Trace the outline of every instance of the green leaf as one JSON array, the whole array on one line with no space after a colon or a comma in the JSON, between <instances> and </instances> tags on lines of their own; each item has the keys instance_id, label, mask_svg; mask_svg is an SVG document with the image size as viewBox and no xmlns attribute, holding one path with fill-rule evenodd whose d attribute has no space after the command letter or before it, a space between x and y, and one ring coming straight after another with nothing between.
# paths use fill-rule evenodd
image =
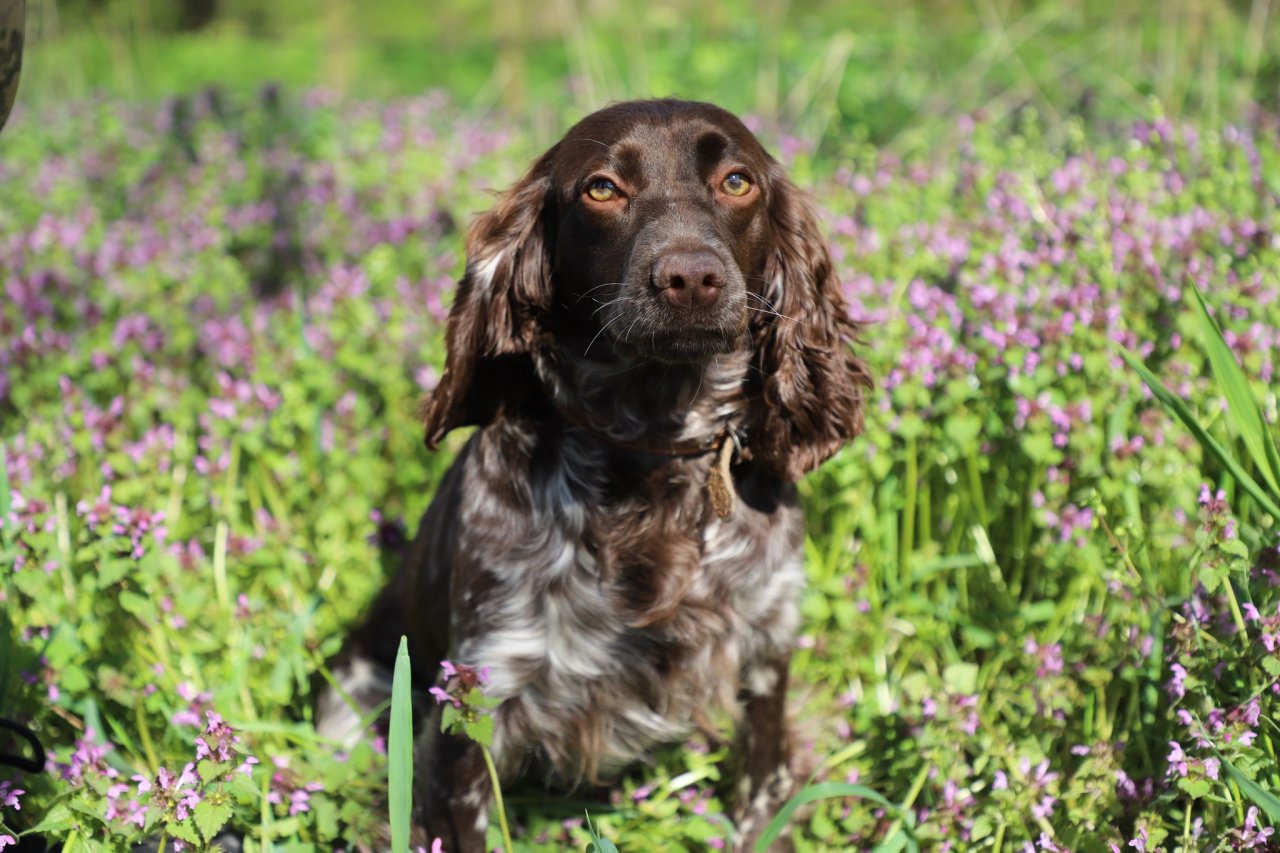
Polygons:
<instances>
[{"instance_id":1,"label":"green leaf","mask_svg":"<svg viewBox=\"0 0 1280 853\"><path fill-rule=\"evenodd\" d=\"M339 831L338 810L336 804L326 797L313 797L310 802L311 810L315 817L316 830L322 839L337 839Z\"/></svg>"},{"instance_id":2,"label":"green leaf","mask_svg":"<svg viewBox=\"0 0 1280 853\"><path fill-rule=\"evenodd\" d=\"M76 820L66 803L60 802L50 808L41 821L28 831L34 835L58 833L75 825Z\"/></svg>"},{"instance_id":3,"label":"green leaf","mask_svg":"<svg viewBox=\"0 0 1280 853\"><path fill-rule=\"evenodd\" d=\"M970 663L954 663L946 666L943 671L943 681L948 691L955 694L970 694L975 693L978 673L978 665Z\"/></svg>"},{"instance_id":4,"label":"green leaf","mask_svg":"<svg viewBox=\"0 0 1280 853\"><path fill-rule=\"evenodd\" d=\"M913 851L917 849L916 845L907 833L905 828L900 828L897 832L883 841L873 849L872 853L896 853L901 850L905 849Z\"/></svg>"},{"instance_id":5,"label":"green leaf","mask_svg":"<svg viewBox=\"0 0 1280 853\"><path fill-rule=\"evenodd\" d=\"M135 568L132 559L112 557L101 560L98 567L97 586L99 590L105 590L114 585L128 575Z\"/></svg>"},{"instance_id":6,"label":"green leaf","mask_svg":"<svg viewBox=\"0 0 1280 853\"><path fill-rule=\"evenodd\" d=\"M411 670L406 637L402 636L394 666L388 750L390 831L393 853L407 853L409 846L409 834L412 802L413 750L413 737L411 695Z\"/></svg>"},{"instance_id":7,"label":"green leaf","mask_svg":"<svg viewBox=\"0 0 1280 853\"><path fill-rule=\"evenodd\" d=\"M233 810L230 804L224 803L216 804L204 799L194 807L194 820L200 833L206 841L210 841L226 823L231 817Z\"/></svg>"},{"instance_id":8,"label":"green leaf","mask_svg":"<svg viewBox=\"0 0 1280 853\"><path fill-rule=\"evenodd\" d=\"M1209 312L1201 292L1194 281L1190 281L1201 329L1201 337L1219 386L1228 402L1227 420L1244 443L1256 466L1271 489L1271 495L1280 496L1280 457L1262 411L1250 388L1248 380L1223 336L1219 326Z\"/></svg>"},{"instance_id":9,"label":"green leaf","mask_svg":"<svg viewBox=\"0 0 1280 853\"><path fill-rule=\"evenodd\" d=\"M787 801L770 822L756 843L755 851L762 853L779 837L792 815L800 808L809 803L825 799L848 797L855 797L868 800L884 806L892 812L897 813L899 808L873 789L861 785L839 782L825 782L806 786Z\"/></svg>"},{"instance_id":10,"label":"green leaf","mask_svg":"<svg viewBox=\"0 0 1280 853\"><path fill-rule=\"evenodd\" d=\"M1046 431L1038 431L1024 434L1021 442L1022 448L1029 459L1040 464L1050 464L1056 462L1061 454L1054 445L1052 434Z\"/></svg>"},{"instance_id":11,"label":"green leaf","mask_svg":"<svg viewBox=\"0 0 1280 853\"><path fill-rule=\"evenodd\" d=\"M1193 779L1189 777L1183 777L1178 780L1178 787L1185 792L1193 799L1198 799L1202 798L1208 794L1211 788L1210 782L1203 778Z\"/></svg>"},{"instance_id":12,"label":"green leaf","mask_svg":"<svg viewBox=\"0 0 1280 853\"><path fill-rule=\"evenodd\" d=\"M214 780L223 776L231 769L232 765L224 762L216 762L208 759L204 759L198 762L196 770L198 776L204 780Z\"/></svg>"},{"instance_id":13,"label":"green leaf","mask_svg":"<svg viewBox=\"0 0 1280 853\"><path fill-rule=\"evenodd\" d=\"M441 716L441 731L448 733L456 733L455 729L459 726L463 725L463 718L460 710L450 703L445 703L442 709Z\"/></svg>"},{"instance_id":14,"label":"green leaf","mask_svg":"<svg viewBox=\"0 0 1280 853\"><path fill-rule=\"evenodd\" d=\"M487 747L492 745L494 726L494 719L491 714L479 713L474 721L469 723L464 727L466 735L473 740Z\"/></svg>"},{"instance_id":15,"label":"green leaf","mask_svg":"<svg viewBox=\"0 0 1280 853\"><path fill-rule=\"evenodd\" d=\"M619 853L617 846L610 840L601 836L598 831L592 823L589 812L586 813L587 830L592 840L587 849L588 853Z\"/></svg>"},{"instance_id":16,"label":"green leaf","mask_svg":"<svg viewBox=\"0 0 1280 853\"><path fill-rule=\"evenodd\" d=\"M978 416L970 414L958 414L946 419L944 423L944 433L963 451L975 445L982 429L982 421Z\"/></svg>"},{"instance_id":17,"label":"green leaf","mask_svg":"<svg viewBox=\"0 0 1280 853\"><path fill-rule=\"evenodd\" d=\"M1232 779L1239 787L1242 793L1267 814L1273 823L1280 824L1280 798L1263 788L1235 767L1224 757L1220 755L1223 765Z\"/></svg>"},{"instance_id":18,"label":"green leaf","mask_svg":"<svg viewBox=\"0 0 1280 853\"><path fill-rule=\"evenodd\" d=\"M1120 355L1140 376L1159 401L1189 429L1203 449L1215 457L1247 492L1272 516L1280 518L1280 506L1243 469L1234 456L1203 429L1185 403L1168 389L1134 354L1124 348L1120 348Z\"/></svg>"},{"instance_id":19,"label":"green leaf","mask_svg":"<svg viewBox=\"0 0 1280 853\"><path fill-rule=\"evenodd\" d=\"M1208 593L1212 593L1220 587L1226 575L1226 571L1223 565L1217 561L1211 560L1204 562L1199 568L1198 579Z\"/></svg>"},{"instance_id":20,"label":"green leaf","mask_svg":"<svg viewBox=\"0 0 1280 853\"><path fill-rule=\"evenodd\" d=\"M201 839L197 834L196 828L189 822L168 821L165 825L165 830L171 835L198 847L201 843Z\"/></svg>"},{"instance_id":21,"label":"green leaf","mask_svg":"<svg viewBox=\"0 0 1280 853\"><path fill-rule=\"evenodd\" d=\"M123 590L119 594L117 599L124 610L135 616L144 616L154 611L155 607L151 598L130 590Z\"/></svg>"},{"instance_id":22,"label":"green leaf","mask_svg":"<svg viewBox=\"0 0 1280 853\"><path fill-rule=\"evenodd\" d=\"M1247 545L1239 539L1223 539L1218 544L1219 549L1238 558L1247 560L1249 557L1249 551Z\"/></svg>"}]
</instances>

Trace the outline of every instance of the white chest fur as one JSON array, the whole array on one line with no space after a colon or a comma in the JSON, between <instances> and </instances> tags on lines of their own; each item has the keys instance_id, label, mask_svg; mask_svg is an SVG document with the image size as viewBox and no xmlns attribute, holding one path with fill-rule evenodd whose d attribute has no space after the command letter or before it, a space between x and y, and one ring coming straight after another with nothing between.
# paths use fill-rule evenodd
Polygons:
<instances>
[{"instance_id":1,"label":"white chest fur","mask_svg":"<svg viewBox=\"0 0 1280 853\"><path fill-rule=\"evenodd\" d=\"M491 495L464 508L459 552L474 555L482 570L473 589L461 589L460 606L471 611L466 623L475 629L455 634L457 660L490 668L490 694L504 701L497 714L494 750L505 770L512 771L540 752L563 777L608 777L658 745L678 741L718 710L733 712L741 689L762 692L770 688L765 660L790 646L797 624L797 606L802 584L800 511L785 505L765 514L739 502L730 520L704 519L696 472L689 479L685 518L671 517L666 529L652 533L674 541L655 542L652 556L619 553L608 546L608 538L646 508L623 506L611 515L589 472L600 469L584 447L563 447L575 463L552 466L555 473L529 494ZM657 620L636 607L636 574L662 578L669 601ZM483 467L487 460L482 448L473 463ZM499 540L489 534L497 528L505 532Z\"/></svg>"}]
</instances>

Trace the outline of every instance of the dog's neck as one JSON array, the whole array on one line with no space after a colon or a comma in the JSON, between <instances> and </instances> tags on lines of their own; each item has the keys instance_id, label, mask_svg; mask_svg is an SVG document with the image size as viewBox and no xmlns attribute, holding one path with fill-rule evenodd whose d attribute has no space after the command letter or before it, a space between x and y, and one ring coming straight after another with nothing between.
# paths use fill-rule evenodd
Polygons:
<instances>
[{"instance_id":1,"label":"dog's neck","mask_svg":"<svg viewBox=\"0 0 1280 853\"><path fill-rule=\"evenodd\" d=\"M746 398L743 385L750 367L750 353L745 350L715 356L699 364L674 364L626 359L592 360L553 344L542 349L534 359L535 369L545 394L567 420L617 444L651 448L656 453L675 456L694 455L699 448L712 448L724 435L737 429L745 418Z\"/></svg>"}]
</instances>

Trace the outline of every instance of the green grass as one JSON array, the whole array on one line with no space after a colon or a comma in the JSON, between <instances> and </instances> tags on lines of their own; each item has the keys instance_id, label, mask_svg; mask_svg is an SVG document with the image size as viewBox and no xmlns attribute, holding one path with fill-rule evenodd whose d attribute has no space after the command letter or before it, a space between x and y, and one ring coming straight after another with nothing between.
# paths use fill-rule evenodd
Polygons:
<instances>
[{"instance_id":1,"label":"green grass","mask_svg":"<svg viewBox=\"0 0 1280 853\"><path fill-rule=\"evenodd\" d=\"M131 98L155 99L214 85L243 93L270 79L292 87L324 86L359 96L386 97L443 89L478 112L498 108L535 128L541 143L549 142L565 122L612 100L660 94L718 101L728 108L778 121L801 139L822 144L853 135L903 150L919 150L950 134L957 116L978 111L1003 122L1030 106L1055 134L1069 115L1084 113L1101 122L1128 121L1145 114L1152 96L1173 116L1201 115L1213 124L1257 101L1276 104L1280 62L1266 46L1280 40L1280 13L1269 0L1228 4L1181 0L1160 4L1092 0L927 2L894 9L879 3L827 0L703 3L679 0L647 4L567 1L525 6L467 0L424 9L398 0L381 0L356 8L335 0L320 5L281 1L262 8L230 5L200 33L174 33L171 5L109 2L90 7L51 1L34 6L24 96L36 105L102 90Z\"/></svg>"}]
</instances>

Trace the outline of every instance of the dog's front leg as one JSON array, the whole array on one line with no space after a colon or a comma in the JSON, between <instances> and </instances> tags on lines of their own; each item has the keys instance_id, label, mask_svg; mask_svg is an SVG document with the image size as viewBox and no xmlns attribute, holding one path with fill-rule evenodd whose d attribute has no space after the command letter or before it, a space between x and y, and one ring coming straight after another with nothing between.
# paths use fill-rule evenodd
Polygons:
<instances>
[{"instance_id":1,"label":"dog's front leg","mask_svg":"<svg viewBox=\"0 0 1280 853\"><path fill-rule=\"evenodd\" d=\"M458 853L482 853L488 821L491 784L481 748L478 743L464 736L439 732L440 716L438 711L428 717L426 733L420 737L418 744L417 780L418 822L432 840L440 837L446 850Z\"/></svg>"},{"instance_id":2,"label":"dog's front leg","mask_svg":"<svg viewBox=\"0 0 1280 853\"><path fill-rule=\"evenodd\" d=\"M789 733L785 710L790 652L785 652L756 671L747 704L743 728L740 738L744 762L733 813L735 828L735 849L743 853L753 851L765 828L793 792L794 781L791 771ZM769 851L785 851L793 849L789 839L783 835L770 846Z\"/></svg>"}]
</instances>

